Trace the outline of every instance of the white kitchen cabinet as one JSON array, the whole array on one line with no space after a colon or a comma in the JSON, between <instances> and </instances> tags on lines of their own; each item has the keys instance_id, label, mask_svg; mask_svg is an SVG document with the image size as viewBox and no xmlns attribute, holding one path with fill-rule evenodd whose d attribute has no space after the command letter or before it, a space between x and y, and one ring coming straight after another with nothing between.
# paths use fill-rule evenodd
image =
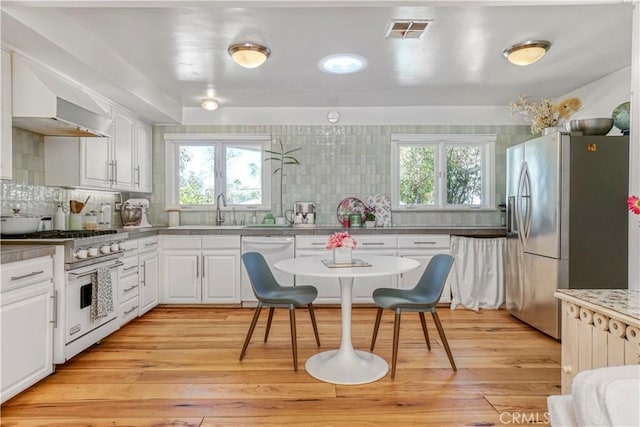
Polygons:
<instances>
[{"instance_id":1,"label":"white kitchen cabinet","mask_svg":"<svg viewBox=\"0 0 640 427\"><path fill-rule=\"evenodd\" d=\"M53 372L53 330L55 318L54 311L55 305L53 279L53 262L51 257L42 257L3 265L2 271L0 315L1 331L1 401L4 402L47 376Z\"/></svg>"},{"instance_id":2,"label":"white kitchen cabinet","mask_svg":"<svg viewBox=\"0 0 640 427\"><path fill-rule=\"evenodd\" d=\"M0 67L0 75L1 79L0 94L1 101L0 106L0 179L12 179L12 92L11 69L11 53L1 48Z\"/></svg>"},{"instance_id":3,"label":"white kitchen cabinet","mask_svg":"<svg viewBox=\"0 0 640 427\"><path fill-rule=\"evenodd\" d=\"M139 277L138 252L138 244L137 240L129 240L121 243L121 249L125 255L119 260L122 264L119 268L118 272L119 276L118 285L119 323L121 327L138 316L139 302Z\"/></svg>"},{"instance_id":4,"label":"white kitchen cabinet","mask_svg":"<svg viewBox=\"0 0 640 427\"><path fill-rule=\"evenodd\" d=\"M135 135L134 144L136 153L134 167L134 191L150 193L153 191L152 178L153 165L152 150L152 128L147 124L139 120L135 120Z\"/></svg>"},{"instance_id":5,"label":"white kitchen cabinet","mask_svg":"<svg viewBox=\"0 0 640 427\"><path fill-rule=\"evenodd\" d=\"M167 303L220 304L239 303L240 275L240 235L232 236L188 237L165 236L162 241L162 302Z\"/></svg>"},{"instance_id":6,"label":"white kitchen cabinet","mask_svg":"<svg viewBox=\"0 0 640 427\"><path fill-rule=\"evenodd\" d=\"M134 184L134 159L135 153L133 140L135 117L115 106L111 106L112 124L112 138L92 137L45 137L45 184L50 186L77 187L116 190L136 191Z\"/></svg>"},{"instance_id":7,"label":"white kitchen cabinet","mask_svg":"<svg viewBox=\"0 0 640 427\"><path fill-rule=\"evenodd\" d=\"M443 253L450 254L450 236L443 234L422 234L418 235L398 235L398 255L404 257L410 258L420 262L420 267L416 270L400 275L398 286L400 288L408 289L414 287L421 277L430 261L435 255ZM451 290L450 279L448 279L444 288L440 303L451 303Z\"/></svg>"},{"instance_id":8,"label":"white kitchen cabinet","mask_svg":"<svg viewBox=\"0 0 640 427\"><path fill-rule=\"evenodd\" d=\"M397 249L397 240L395 235L356 235L357 249L353 251L353 258L367 254L376 255L388 255L395 256ZM313 284L318 290L318 297L315 303L319 304L326 303L340 303L340 290L338 280L334 278L310 277L297 274L295 284ZM395 276L381 276L377 277L354 279L353 296L353 303L373 303L371 296L374 289L381 287L397 287L397 281ZM326 255L328 259L332 256L331 252L325 248L329 236L296 236L296 257Z\"/></svg>"},{"instance_id":9,"label":"white kitchen cabinet","mask_svg":"<svg viewBox=\"0 0 640 427\"><path fill-rule=\"evenodd\" d=\"M138 248L139 254L140 302L139 315L146 313L157 305L159 301L159 267L158 238L156 237L139 239Z\"/></svg>"}]
</instances>

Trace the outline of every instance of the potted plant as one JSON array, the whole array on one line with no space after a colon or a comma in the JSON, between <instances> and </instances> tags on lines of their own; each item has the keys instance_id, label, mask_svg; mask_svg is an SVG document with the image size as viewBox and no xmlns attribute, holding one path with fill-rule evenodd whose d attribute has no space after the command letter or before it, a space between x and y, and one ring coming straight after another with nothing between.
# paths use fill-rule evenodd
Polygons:
<instances>
[{"instance_id":1,"label":"potted plant","mask_svg":"<svg viewBox=\"0 0 640 427\"><path fill-rule=\"evenodd\" d=\"M277 141L279 147L279 151L266 150L264 151L272 156L267 158L263 161L271 161L275 162L277 166L272 173L279 176L279 204L280 210L278 213L278 217L284 217L283 200L283 185L284 169L285 165L298 165L301 163L294 157L291 154L302 149L300 147L285 151L285 146L279 138Z\"/></svg>"},{"instance_id":2,"label":"potted plant","mask_svg":"<svg viewBox=\"0 0 640 427\"><path fill-rule=\"evenodd\" d=\"M375 227L376 223L375 207L371 206L367 206L364 211L365 221L365 227L367 228L371 228Z\"/></svg>"}]
</instances>

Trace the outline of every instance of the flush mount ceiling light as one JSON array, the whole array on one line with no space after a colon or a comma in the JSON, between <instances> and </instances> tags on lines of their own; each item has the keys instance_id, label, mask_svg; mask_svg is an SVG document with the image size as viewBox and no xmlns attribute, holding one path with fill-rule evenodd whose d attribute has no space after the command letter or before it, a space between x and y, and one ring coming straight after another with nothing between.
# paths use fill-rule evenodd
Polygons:
<instances>
[{"instance_id":1,"label":"flush mount ceiling light","mask_svg":"<svg viewBox=\"0 0 640 427\"><path fill-rule=\"evenodd\" d=\"M270 50L266 47L256 44L246 42L248 43L242 43L231 45L228 49L228 53L237 64L247 68L256 68L265 62L270 55Z\"/></svg>"},{"instance_id":2,"label":"flush mount ceiling light","mask_svg":"<svg viewBox=\"0 0 640 427\"><path fill-rule=\"evenodd\" d=\"M511 46L503 51L503 56L510 62L516 65L522 65L520 66L530 65L536 62L544 56L551 46L551 42L543 40L536 40L534 41L529 41Z\"/></svg>"},{"instance_id":3,"label":"flush mount ceiling light","mask_svg":"<svg viewBox=\"0 0 640 427\"><path fill-rule=\"evenodd\" d=\"M218 101L212 98L204 98L201 103L201 107L206 110L211 111L216 110L219 106Z\"/></svg>"},{"instance_id":4,"label":"flush mount ceiling light","mask_svg":"<svg viewBox=\"0 0 640 427\"><path fill-rule=\"evenodd\" d=\"M346 74L358 72L364 70L367 65L367 61L365 58L358 55L350 54L337 54L335 55L331 55L324 58L319 62L319 67L323 72L334 74Z\"/></svg>"}]
</instances>

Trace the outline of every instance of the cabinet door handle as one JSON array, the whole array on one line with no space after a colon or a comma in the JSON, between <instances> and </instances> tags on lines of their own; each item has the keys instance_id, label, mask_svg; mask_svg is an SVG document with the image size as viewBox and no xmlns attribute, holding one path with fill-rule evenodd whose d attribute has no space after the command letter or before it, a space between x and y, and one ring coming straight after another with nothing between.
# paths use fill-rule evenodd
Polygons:
<instances>
[{"instance_id":1,"label":"cabinet door handle","mask_svg":"<svg viewBox=\"0 0 640 427\"><path fill-rule=\"evenodd\" d=\"M136 305L137 306L135 306L128 310L123 313L124 317L125 316L138 309L140 307Z\"/></svg>"},{"instance_id":2,"label":"cabinet door handle","mask_svg":"<svg viewBox=\"0 0 640 427\"><path fill-rule=\"evenodd\" d=\"M22 279L29 277L35 276L41 274L42 274L45 272L42 270L38 271L36 271L19 276L11 276L11 281L14 281Z\"/></svg>"},{"instance_id":3,"label":"cabinet door handle","mask_svg":"<svg viewBox=\"0 0 640 427\"><path fill-rule=\"evenodd\" d=\"M135 168L136 172L136 182L134 184L139 187L140 185L140 166L138 166Z\"/></svg>"},{"instance_id":4,"label":"cabinet door handle","mask_svg":"<svg viewBox=\"0 0 640 427\"><path fill-rule=\"evenodd\" d=\"M58 291L54 291L54 292L51 298L52 298L53 310L53 318L51 321L52 324L54 329L57 328L57 320L58 310L57 305L58 295Z\"/></svg>"},{"instance_id":5,"label":"cabinet door handle","mask_svg":"<svg viewBox=\"0 0 640 427\"><path fill-rule=\"evenodd\" d=\"M117 160L114 160L114 172L115 170L114 177L114 184L117 184L118 182L118 173L117 164Z\"/></svg>"},{"instance_id":6,"label":"cabinet door handle","mask_svg":"<svg viewBox=\"0 0 640 427\"><path fill-rule=\"evenodd\" d=\"M206 256L202 255L202 277L204 280L205 276L205 257Z\"/></svg>"},{"instance_id":7,"label":"cabinet door handle","mask_svg":"<svg viewBox=\"0 0 640 427\"><path fill-rule=\"evenodd\" d=\"M199 276L199 272L200 258L198 257L196 264L196 278L200 277Z\"/></svg>"},{"instance_id":8,"label":"cabinet door handle","mask_svg":"<svg viewBox=\"0 0 640 427\"><path fill-rule=\"evenodd\" d=\"M140 267L142 270L142 276L140 280L143 286L146 286L146 271L145 264L141 264Z\"/></svg>"},{"instance_id":9,"label":"cabinet door handle","mask_svg":"<svg viewBox=\"0 0 640 427\"><path fill-rule=\"evenodd\" d=\"M131 287L124 289L124 292L128 292L138 287L138 285L132 285Z\"/></svg>"}]
</instances>

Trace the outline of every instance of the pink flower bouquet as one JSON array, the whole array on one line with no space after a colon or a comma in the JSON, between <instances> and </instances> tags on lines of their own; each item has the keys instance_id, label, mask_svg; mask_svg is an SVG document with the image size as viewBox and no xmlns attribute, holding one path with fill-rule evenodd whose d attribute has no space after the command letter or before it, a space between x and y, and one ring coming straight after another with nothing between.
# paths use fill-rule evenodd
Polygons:
<instances>
[{"instance_id":1,"label":"pink flower bouquet","mask_svg":"<svg viewBox=\"0 0 640 427\"><path fill-rule=\"evenodd\" d=\"M326 249L347 248L355 249L357 244L356 240L347 232L336 232L329 237L326 247Z\"/></svg>"}]
</instances>

